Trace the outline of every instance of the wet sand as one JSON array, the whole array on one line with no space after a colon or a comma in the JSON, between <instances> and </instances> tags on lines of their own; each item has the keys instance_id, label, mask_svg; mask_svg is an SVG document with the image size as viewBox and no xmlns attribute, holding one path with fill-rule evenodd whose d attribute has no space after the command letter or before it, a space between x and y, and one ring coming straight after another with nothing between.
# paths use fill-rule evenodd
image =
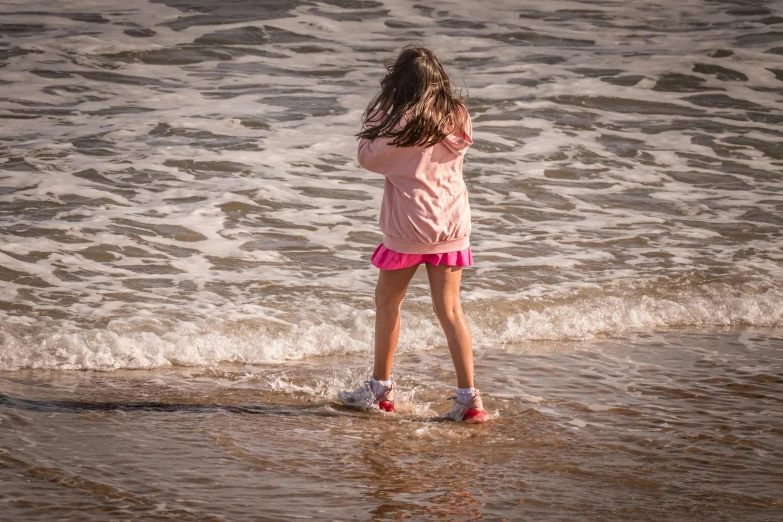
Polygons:
<instances>
[{"instance_id":1,"label":"wet sand","mask_svg":"<svg viewBox=\"0 0 783 522\"><path fill-rule=\"evenodd\" d=\"M763 330L678 330L581 343L533 343L480 350L475 358L479 382L494 420L484 425L462 425L436 419L450 408L453 372L445 349L398 357L399 414L368 413L349 410L336 403L336 390L359 383L368 370L367 357L326 357L282 364L103 372L23 371L0 373L0 507L9 520L104 520L111 518L154 520L396 520L409 518L431 520L661 520L770 521L783 517L783 332Z\"/></svg>"}]
</instances>

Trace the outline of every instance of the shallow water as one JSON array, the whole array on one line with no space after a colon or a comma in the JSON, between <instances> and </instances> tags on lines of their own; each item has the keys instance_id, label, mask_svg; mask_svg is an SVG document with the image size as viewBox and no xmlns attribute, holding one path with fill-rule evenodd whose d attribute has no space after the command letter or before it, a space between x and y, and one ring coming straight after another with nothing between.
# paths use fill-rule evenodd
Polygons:
<instances>
[{"instance_id":1,"label":"shallow water","mask_svg":"<svg viewBox=\"0 0 783 522\"><path fill-rule=\"evenodd\" d=\"M0 518L84 520L170 518L187 520L473 518L557 520L778 520L781 514L783 283L783 9L778 2L524 2L450 2L358 1L288 2L215 1L73 2L16 1L0 3ZM467 154L464 175L470 193L475 267L464 270L462 298L477 350L478 384L497 418L487 426L463 426L431 421L449 408L454 376L431 306L425 270L418 270L405 303L397 377L404 394L399 415L373 415L346 411L335 403L336 392L367 378L374 320L372 252L381 239L377 223L384 180L359 168L355 155L360 116L383 74L382 62L411 40L433 47L467 95L476 142Z\"/></svg>"},{"instance_id":2,"label":"shallow water","mask_svg":"<svg viewBox=\"0 0 783 522\"><path fill-rule=\"evenodd\" d=\"M484 426L438 422L437 416L449 410L453 375L446 349L400 357L398 368L398 414L347 411L336 400L336 390L358 384L368 370L367 359L351 356L329 357L275 365L105 372L46 372L25 370L0 374L0 481L2 510L10 520L104 520L114 518L206 520L313 519L323 520L472 519L507 520L776 520L783 516L783 364L782 337L767 330L721 330L631 334L626 339L571 343L531 343L481 350L475 361L488 408L496 417Z\"/></svg>"}]
</instances>

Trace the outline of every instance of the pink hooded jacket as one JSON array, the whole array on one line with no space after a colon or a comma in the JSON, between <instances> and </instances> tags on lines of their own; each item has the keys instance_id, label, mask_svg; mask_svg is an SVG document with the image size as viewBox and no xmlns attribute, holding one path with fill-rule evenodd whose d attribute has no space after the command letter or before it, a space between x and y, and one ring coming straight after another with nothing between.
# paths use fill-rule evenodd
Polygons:
<instances>
[{"instance_id":1,"label":"pink hooded jacket","mask_svg":"<svg viewBox=\"0 0 783 522\"><path fill-rule=\"evenodd\" d=\"M397 147L391 144L392 138L381 137L373 141L364 138L360 139L358 150L358 161L363 168L386 176L379 224L384 236L383 243L387 248L400 253L411 254L443 253L463 250L469 247L469 235L471 231L471 220L467 189L462 176L463 159L468 147L472 144L472 123L468 114L465 130L456 135L450 134L442 141L432 146ZM381 112L377 111L370 116L370 122L380 121ZM399 125L403 127L406 121L404 117Z\"/></svg>"}]
</instances>

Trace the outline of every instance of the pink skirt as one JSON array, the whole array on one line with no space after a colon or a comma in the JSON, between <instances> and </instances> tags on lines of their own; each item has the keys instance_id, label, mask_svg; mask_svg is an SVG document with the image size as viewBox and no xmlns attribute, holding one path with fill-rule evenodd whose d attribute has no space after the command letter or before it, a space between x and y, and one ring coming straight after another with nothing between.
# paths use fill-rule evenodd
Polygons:
<instances>
[{"instance_id":1,"label":"pink skirt","mask_svg":"<svg viewBox=\"0 0 783 522\"><path fill-rule=\"evenodd\" d=\"M435 266L442 264L453 266L472 266L473 262L470 247L464 249L459 251L435 254L409 254L399 253L387 248L382 242L376 249L371 257L371 261L374 266L383 270L393 270L410 267L416 265L427 262Z\"/></svg>"}]
</instances>

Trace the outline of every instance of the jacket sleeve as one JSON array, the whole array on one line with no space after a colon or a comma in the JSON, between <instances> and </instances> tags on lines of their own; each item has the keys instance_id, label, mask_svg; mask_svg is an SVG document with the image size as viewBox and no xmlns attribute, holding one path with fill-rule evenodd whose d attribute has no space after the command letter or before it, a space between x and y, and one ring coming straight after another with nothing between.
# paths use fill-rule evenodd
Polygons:
<instances>
[{"instance_id":1,"label":"jacket sleeve","mask_svg":"<svg viewBox=\"0 0 783 522\"><path fill-rule=\"evenodd\" d=\"M387 165L387 161L385 149L386 145L385 141L382 137L372 141L365 138L361 138L359 143L358 154L358 160L360 165L367 170L380 174L385 174Z\"/></svg>"},{"instance_id":2,"label":"jacket sleeve","mask_svg":"<svg viewBox=\"0 0 783 522\"><path fill-rule=\"evenodd\" d=\"M467 148L473 144L472 135L473 135L472 122L469 113L465 112L466 121L462 123L459 130L454 130L444 138L443 142L454 154L461 154L465 152Z\"/></svg>"},{"instance_id":3,"label":"jacket sleeve","mask_svg":"<svg viewBox=\"0 0 783 522\"><path fill-rule=\"evenodd\" d=\"M360 165L369 171L381 174L385 174L387 166L387 158L385 149L388 139L382 138L378 138L372 141L365 138L361 138L358 147L358 160ZM370 116L368 123L368 127L380 121L382 115L381 111L377 111Z\"/></svg>"}]
</instances>

